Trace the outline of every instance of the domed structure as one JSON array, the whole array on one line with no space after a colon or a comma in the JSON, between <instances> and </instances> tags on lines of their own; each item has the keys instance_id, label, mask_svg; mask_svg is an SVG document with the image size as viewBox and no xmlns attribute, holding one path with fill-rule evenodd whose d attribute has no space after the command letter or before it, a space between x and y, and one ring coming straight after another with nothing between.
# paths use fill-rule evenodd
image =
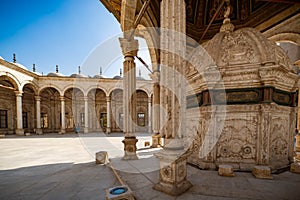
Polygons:
<instances>
[{"instance_id":1,"label":"domed structure","mask_svg":"<svg viewBox=\"0 0 300 200\"><path fill-rule=\"evenodd\" d=\"M198 76L198 80L193 80L195 91L200 91L197 95L197 102L195 107L199 107L201 114L200 118L201 124L192 146L193 152L188 161L203 168L215 169L221 164L231 164L235 170L252 171L255 165L262 165L269 166L273 172L288 166L293 158L293 136L296 125L296 101L298 76L284 51L273 42L264 37L261 33L252 28L244 28L234 31L232 26L224 27L223 23L223 29L204 45L204 48L214 61L215 65L207 65L206 69L200 68L196 71L205 72ZM214 134L215 144L209 154L202 158L198 156L203 154L201 147L206 141L210 134ZM191 59L203 64L204 60L209 58L201 58L195 56ZM188 118L193 118L193 113L190 109L197 109L192 107L187 110ZM187 97L187 102L192 99L192 95ZM214 109L223 111L217 113ZM211 130L211 126L217 127Z\"/></svg>"},{"instance_id":2,"label":"domed structure","mask_svg":"<svg viewBox=\"0 0 300 200\"><path fill-rule=\"evenodd\" d=\"M97 75L99 74L96 75L92 78L98 79L105 78L101 75Z\"/></svg>"},{"instance_id":3,"label":"domed structure","mask_svg":"<svg viewBox=\"0 0 300 200\"><path fill-rule=\"evenodd\" d=\"M64 75L60 73L56 72L51 72L46 75L49 77L63 77Z\"/></svg>"},{"instance_id":4,"label":"domed structure","mask_svg":"<svg viewBox=\"0 0 300 200\"><path fill-rule=\"evenodd\" d=\"M25 70L28 70L25 66L19 63L12 63L15 65Z\"/></svg>"},{"instance_id":5,"label":"domed structure","mask_svg":"<svg viewBox=\"0 0 300 200\"><path fill-rule=\"evenodd\" d=\"M73 74L69 76L72 78L87 78L87 76L82 74Z\"/></svg>"},{"instance_id":6,"label":"domed structure","mask_svg":"<svg viewBox=\"0 0 300 200\"><path fill-rule=\"evenodd\" d=\"M114 79L118 79L116 80L121 79L122 79L122 77L118 75L117 75L112 78Z\"/></svg>"}]
</instances>

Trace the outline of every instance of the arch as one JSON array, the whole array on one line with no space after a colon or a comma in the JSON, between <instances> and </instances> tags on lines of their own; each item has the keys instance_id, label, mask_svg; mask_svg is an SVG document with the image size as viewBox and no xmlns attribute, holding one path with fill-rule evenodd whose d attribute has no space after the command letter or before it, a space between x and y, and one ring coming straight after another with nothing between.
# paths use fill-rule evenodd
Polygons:
<instances>
[{"instance_id":1,"label":"arch","mask_svg":"<svg viewBox=\"0 0 300 200\"><path fill-rule=\"evenodd\" d=\"M88 95L91 91L95 89L99 89L103 91L107 97L107 93L108 94L106 89L102 87L97 86L99 85L95 86L96 85L89 87L86 91L86 95Z\"/></svg>"},{"instance_id":2,"label":"arch","mask_svg":"<svg viewBox=\"0 0 300 200\"><path fill-rule=\"evenodd\" d=\"M269 39L275 42L290 42L295 44L299 46L300 46L300 34L292 33L280 33L275 35L274 35L268 38Z\"/></svg>"},{"instance_id":3,"label":"arch","mask_svg":"<svg viewBox=\"0 0 300 200\"><path fill-rule=\"evenodd\" d=\"M137 88L136 91L141 91L145 93L146 93L147 97L151 97L151 96L148 90L147 90L143 88Z\"/></svg>"},{"instance_id":4,"label":"arch","mask_svg":"<svg viewBox=\"0 0 300 200\"><path fill-rule=\"evenodd\" d=\"M86 95L83 88L82 88L78 86L70 85L72 86L68 86L64 88L62 92L62 96L65 95L66 91L70 89L77 89L81 91L83 95Z\"/></svg>"},{"instance_id":5,"label":"arch","mask_svg":"<svg viewBox=\"0 0 300 200\"><path fill-rule=\"evenodd\" d=\"M123 0L121 6L121 13L120 20L121 28L124 33L129 35L130 33L130 31L129 30L133 28L133 24L135 20L135 16L137 5L137 0ZM124 35L125 38L129 38L127 37Z\"/></svg>"},{"instance_id":6,"label":"arch","mask_svg":"<svg viewBox=\"0 0 300 200\"><path fill-rule=\"evenodd\" d=\"M48 88L52 88L56 90L60 95L61 97L63 95L62 91L56 86L51 84L48 84L43 86L38 89L38 93L36 94L40 95L43 90Z\"/></svg>"},{"instance_id":7,"label":"arch","mask_svg":"<svg viewBox=\"0 0 300 200\"><path fill-rule=\"evenodd\" d=\"M33 90L35 95L39 94L38 93L38 89L39 90L37 86L37 85L30 81L27 81L23 82L21 86L21 90L24 91L24 88L28 86Z\"/></svg>"},{"instance_id":8,"label":"arch","mask_svg":"<svg viewBox=\"0 0 300 200\"><path fill-rule=\"evenodd\" d=\"M119 87L115 87L117 88L113 88L109 90L107 94L109 95L107 96L111 96L113 91L117 90L121 90L123 93L123 88Z\"/></svg>"},{"instance_id":9,"label":"arch","mask_svg":"<svg viewBox=\"0 0 300 200\"><path fill-rule=\"evenodd\" d=\"M12 74L8 72L0 71L0 80L10 81L8 82L11 83L15 89L21 91L20 86L21 88L21 85L18 79Z\"/></svg>"},{"instance_id":10,"label":"arch","mask_svg":"<svg viewBox=\"0 0 300 200\"><path fill-rule=\"evenodd\" d=\"M150 56L152 67L152 71L156 71L158 70L159 56L159 50L158 52L159 43L157 31L157 29L152 27L146 20L142 20L140 24L137 26L137 30L135 31L135 35L144 38L147 44L148 49Z\"/></svg>"}]
</instances>

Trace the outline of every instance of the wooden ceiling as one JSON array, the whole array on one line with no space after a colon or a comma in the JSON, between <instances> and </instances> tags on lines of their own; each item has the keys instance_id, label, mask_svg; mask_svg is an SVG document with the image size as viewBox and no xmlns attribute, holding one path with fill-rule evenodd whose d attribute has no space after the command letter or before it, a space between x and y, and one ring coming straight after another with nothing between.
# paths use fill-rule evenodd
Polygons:
<instances>
[{"instance_id":1,"label":"wooden ceiling","mask_svg":"<svg viewBox=\"0 0 300 200\"><path fill-rule=\"evenodd\" d=\"M234 24L236 28L247 27L252 27L256 28L260 31L263 32L299 13L300 13L300 1L298 0L230 0L231 10L230 18L232 23ZM187 20L186 18L187 34L188 36L199 42L201 37L203 36L201 42L212 38L219 30L222 24L225 7L224 5L210 25L209 24L216 11L223 0L186 0ZM152 24L154 26L159 26L160 16L160 0L152 0L145 15ZM100 0L110 12L112 12L119 22L120 16L120 12L121 0ZM138 0L137 15L145 0ZM210 26L204 36L203 34L208 26Z\"/></svg>"}]
</instances>

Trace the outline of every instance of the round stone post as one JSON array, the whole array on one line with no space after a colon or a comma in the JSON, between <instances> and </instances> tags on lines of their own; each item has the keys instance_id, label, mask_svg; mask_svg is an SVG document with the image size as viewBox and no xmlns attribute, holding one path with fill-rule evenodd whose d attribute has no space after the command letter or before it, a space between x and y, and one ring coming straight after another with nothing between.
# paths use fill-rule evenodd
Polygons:
<instances>
[{"instance_id":1,"label":"round stone post","mask_svg":"<svg viewBox=\"0 0 300 200\"><path fill-rule=\"evenodd\" d=\"M88 119L89 121L88 114L89 116L88 107L88 98L86 95L84 98L84 107L85 113L84 115L85 121L84 125L85 123L84 129L84 133L88 133L88 126L89 122Z\"/></svg>"},{"instance_id":2,"label":"round stone post","mask_svg":"<svg viewBox=\"0 0 300 200\"><path fill-rule=\"evenodd\" d=\"M111 131L111 118L110 120L111 108L110 104L111 102L111 98L110 96L106 96L107 108L107 122L106 133L110 133Z\"/></svg>"},{"instance_id":3,"label":"round stone post","mask_svg":"<svg viewBox=\"0 0 300 200\"><path fill-rule=\"evenodd\" d=\"M153 125L152 144L151 148L156 148L161 146L161 137L159 131L160 123L160 106L159 108L160 100L160 95L159 76L159 71L157 70L155 71L154 71L151 77L154 82L153 89L153 103L152 107L153 111L152 118Z\"/></svg>"},{"instance_id":4,"label":"round stone post","mask_svg":"<svg viewBox=\"0 0 300 200\"><path fill-rule=\"evenodd\" d=\"M185 72L186 64L184 59L186 51L186 9L185 0L161 0L161 20L160 57L161 64L160 81L160 104L166 111L160 114L160 118L161 134L165 137L163 150L162 150L156 154L160 161L159 183L155 184L153 188L165 193L176 196L181 194L188 190L193 185L186 179L187 173L186 163L188 155L185 151L183 144L183 140L185 136L185 112L186 106L185 79Z\"/></svg>"},{"instance_id":5,"label":"round stone post","mask_svg":"<svg viewBox=\"0 0 300 200\"><path fill-rule=\"evenodd\" d=\"M61 129L60 133L63 134L65 133L65 98L64 96L60 96L61 108Z\"/></svg>"},{"instance_id":6,"label":"round stone post","mask_svg":"<svg viewBox=\"0 0 300 200\"><path fill-rule=\"evenodd\" d=\"M16 135L24 135L23 123L22 114L22 93L24 93L20 91L16 91L15 93L16 97L16 114L17 118L16 129L15 131Z\"/></svg>"},{"instance_id":7,"label":"round stone post","mask_svg":"<svg viewBox=\"0 0 300 200\"><path fill-rule=\"evenodd\" d=\"M136 119L136 68L134 58L137 54L138 48L138 41L133 39L129 40L125 38L119 38L119 39L124 57L123 68L124 75L123 78L123 104L124 122L124 126L123 130L125 134L125 137L123 141L124 145L124 155L123 160L129 160L138 159L136 152L136 145L137 141L135 133Z\"/></svg>"},{"instance_id":8,"label":"round stone post","mask_svg":"<svg viewBox=\"0 0 300 200\"><path fill-rule=\"evenodd\" d=\"M40 96L35 96L36 104L36 131L35 129L36 134L40 134L38 135L42 134L41 124L40 109L40 100L41 100Z\"/></svg>"}]
</instances>

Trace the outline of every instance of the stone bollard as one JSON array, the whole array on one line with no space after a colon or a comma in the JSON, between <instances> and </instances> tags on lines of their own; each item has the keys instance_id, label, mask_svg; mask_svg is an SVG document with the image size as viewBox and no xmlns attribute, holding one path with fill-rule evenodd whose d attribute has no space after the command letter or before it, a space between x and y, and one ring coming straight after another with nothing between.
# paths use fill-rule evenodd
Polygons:
<instances>
[{"instance_id":1,"label":"stone bollard","mask_svg":"<svg viewBox=\"0 0 300 200\"><path fill-rule=\"evenodd\" d=\"M252 173L256 178L263 179L273 179L273 177L271 175L271 171L270 167L266 166L254 166L253 171L252 169Z\"/></svg>"},{"instance_id":2,"label":"stone bollard","mask_svg":"<svg viewBox=\"0 0 300 200\"><path fill-rule=\"evenodd\" d=\"M162 138L161 137L159 133L155 134L153 134L152 137L152 143L151 148L157 148L162 146L161 141Z\"/></svg>"},{"instance_id":3,"label":"stone bollard","mask_svg":"<svg viewBox=\"0 0 300 200\"><path fill-rule=\"evenodd\" d=\"M230 165L219 165L218 173L220 176L233 177L234 175L233 171L233 167Z\"/></svg>"},{"instance_id":4,"label":"stone bollard","mask_svg":"<svg viewBox=\"0 0 300 200\"><path fill-rule=\"evenodd\" d=\"M109 163L108 154L106 151L100 151L96 153L96 164L107 164Z\"/></svg>"}]
</instances>

